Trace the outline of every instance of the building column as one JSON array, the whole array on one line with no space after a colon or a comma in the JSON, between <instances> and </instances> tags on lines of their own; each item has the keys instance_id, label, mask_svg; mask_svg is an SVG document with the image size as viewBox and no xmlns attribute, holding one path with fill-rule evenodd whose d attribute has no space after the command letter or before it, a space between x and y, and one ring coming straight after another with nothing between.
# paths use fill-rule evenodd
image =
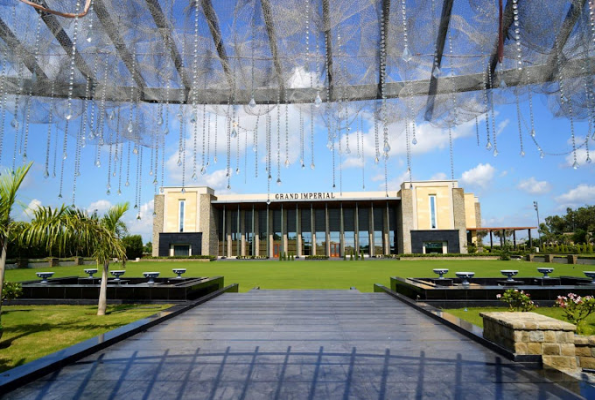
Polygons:
<instances>
[{"instance_id":1,"label":"building column","mask_svg":"<svg viewBox=\"0 0 595 400\"><path fill-rule=\"evenodd\" d=\"M229 258L232 254L233 243L232 242L232 230L231 211L229 210L225 210L226 216L226 250L225 255Z\"/></svg>"},{"instance_id":2,"label":"building column","mask_svg":"<svg viewBox=\"0 0 595 400\"><path fill-rule=\"evenodd\" d=\"M160 234L164 229L164 222L165 218L164 211L165 195L161 194L154 196L154 207L155 215L153 223L153 227L152 256L155 257L160 256L159 251L159 240Z\"/></svg>"},{"instance_id":3,"label":"building column","mask_svg":"<svg viewBox=\"0 0 595 400\"><path fill-rule=\"evenodd\" d=\"M328 207L328 203L325 203L325 249L326 255L330 256L330 236L329 228Z\"/></svg>"},{"instance_id":4,"label":"building column","mask_svg":"<svg viewBox=\"0 0 595 400\"><path fill-rule=\"evenodd\" d=\"M354 231L354 252L359 253L359 211L358 204L356 201L355 206L355 210Z\"/></svg>"},{"instance_id":5,"label":"building column","mask_svg":"<svg viewBox=\"0 0 595 400\"><path fill-rule=\"evenodd\" d=\"M454 229L458 230L459 238L459 253L468 254L467 241L466 218L465 211L464 190L461 188L453 188L452 191L453 208L454 222Z\"/></svg>"},{"instance_id":6,"label":"building column","mask_svg":"<svg viewBox=\"0 0 595 400\"><path fill-rule=\"evenodd\" d=\"M403 253L407 254L412 252L411 241L411 231L414 226L413 197L413 193L412 189L405 189L403 184L401 191L401 199L397 211L398 218L397 225L397 233L398 237L397 241L398 245L397 253Z\"/></svg>"},{"instance_id":7,"label":"building column","mask_svg":"<svg viewBox=\"0 0 595 400\"><path fill-rule=\"evenodd\" d=\"M270 258L274 257L273 256L273 231L272 227L273 221L270 208L267 205L267 211L266 209L267 217L267 256Z\"/></svg>"},{"instance_id":8,"label":"building column","mask_svg":"<svg viewBox=\"0 0 595 400\"><path fill-rule=\"evenodd\" d=\"M238 214L240 219L240 235L241 239L240 240L241 244L240 249L240 255L244 256L245 254L246 256L246 246L245 233L246 229L245 218L245 210L241 210Z\"/></svg>"},{"instance_id":9,"label":"building column","mask_svg":"<svg viewBox=\"0 0 595 400\"><path fill-rule=\"evenodd\" d=\"M390 254L390 235L389 230L390 232L389 226L390 228L389 215L389 205L387 201L385 211L383 214L383 248L384 254Z\"/></svg>"},{"instance_id":10,"label":"building column","mask_svg":"<svg viewBox=\"0 0 595 400\"><path fill-rule=\"evenodd\" d=\"M375 230L376 229L374 225L374 209L373 204L370 204L369 220L368 223L369 229L368 234L369 238L370 248L369 256L371 257L375 255L375 240L374 236Z\"/></svg>"},{"instance_id":11,"label":"building column","mask_svg":"<svg viewBox=\"0 0 595 400\"><path fill-rule=\"evenodd\" d=\"M301 216L301 209L296 205L296 232L297 238L296 236L297 241L296 245L297 247L296 252L296 256L298 257L302 257L302 252L303 242L302 237Z\"/></svg>"},{"instance_id":12,"label":"building column","mask_svg":"<svg viewBox=\"0 0 595 400\"><path fill-rule=\"evenodd\" d=\"M312 240L311 249L312 255L317 255L316 247L316 229L315 222L313 205L311 204L310 210L311 220L311 234Z\"/></svg>"},{"instance_id":13,"label":"building column","mask_svg":"<svg viewBox=\"0 0 595 400\"><path fill-rule=\"evenodd\" d=\"M342 203L340 203L340 255L345 258L345 241L344 224L344 220Z\"/></svg>"},{"instance_id":14,"label":"building column","mask_svg":"<svg viewBox=\"0 0 595 400\"><path fill-rule=\"evenodd\" d=\"M287 227L287 210L283 207L283 203L281 206L281 244L282 248L280 252L283 253L283 252L287 254L288 252L288 248Z\"/></svg>"}]
</instances>

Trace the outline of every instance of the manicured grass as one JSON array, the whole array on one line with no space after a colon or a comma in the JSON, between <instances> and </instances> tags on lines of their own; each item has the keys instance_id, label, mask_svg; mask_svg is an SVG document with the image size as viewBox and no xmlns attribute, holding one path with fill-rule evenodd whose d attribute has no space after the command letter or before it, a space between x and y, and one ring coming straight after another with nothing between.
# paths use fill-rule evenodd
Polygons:
<instances>
[{"instance_id":1,"label":"manicured grass","mask_svg":"<svg viewBox=\"0 0 595 400\"><path fill-rule=\"evenodd\" d=\"M444 311L454 315L473 324L483 328L483 319L478 315L482 312L503 312L508 310L509 308L483 307L481 308L468 308L466 312L464 309L445 309ZM564 317L562 309L555 307L544 307L535 309L532 311L540 314L567 322L568 322ZM591 314L582 324L583 326L583 335L595 335L595 314Z\"/></svg>"},{"instance_id":2,"label":"manicured grass","mask_svg":"<svg viewBox=\"0 0 595 400\"><path fill-rule=\"evenodd\" d=\"M169 305L120 305L108 306L108 315L100 317L96 316L97 306L2 306L2 324L4 328L3 334L0 344L0 372L10 369L98 335L151 315L171 306Z\"/></svg>"},{"instance_id":3,"label":"manicured grass","mask_svg":"<svg viewBox=\"0 0 595 400\"><path fill-rule=\"evenodd\" d=\"M152 261L130 262L126 264L126 277L141 277L144 271L160 271L162 277L175 277L171 268L187 268L185 277L212 276L224 276L226 284L238 283L241 293L258 286L262 289L346 289L353 287L365 292L373 292L373 284L378 283L389 286L391 276L410 277L434 277L433 268L446 268L451 269L446 276L455 278L455 271L474 271L477 277L501 277L500 269L519 269L519 276L541 276L536 269L541 266L553 266L555 270L552 276L568 275L583 276L582 270L593 269L589 266L557 264L530 263L522 261L474 260L372 260L360 261L337 261L333 260L321 261L307 261L303 260L280 262L275 260L265 261L260 260L199 262L195 261L175 262L156 262ZM50 270L55 272L54 277L70 276L74 275L85 276L83 269L90 266L70 266L39 269L19 269L6 271L6 279L12 281L37 280L36 272ZM121 265L115 264L110 268L121 269Z\"/></svg>"}]
</instances>

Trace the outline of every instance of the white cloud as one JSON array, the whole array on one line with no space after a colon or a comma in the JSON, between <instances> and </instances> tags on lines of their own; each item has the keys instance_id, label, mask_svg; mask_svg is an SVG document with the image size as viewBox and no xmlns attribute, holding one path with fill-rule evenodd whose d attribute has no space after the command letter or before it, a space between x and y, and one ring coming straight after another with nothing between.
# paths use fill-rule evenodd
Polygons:
<instances>
[{"instance_id":1,"label":"white cloud","mask_svg":"<svg viewBox=\"0 0 595 400\"><path fill-rule=\"evenodd\" d=\"M576 188L572 189L566 193L559 196L555 199L561 206L566 207L570 207L581 206L592 202L595 197L595 186L591 186L586 184L579 184Z\"/></svg>"},{"instance_id":2,"label":"white cloud","mask_svg":"<svg viewBox=\"0 0 595 400\"><path fill-rule=\"evenodd\" d=\"M547 193L552 190L552 185L546 181L538 181L533 177L520 181L516 188L530 194L534 194L539 195Z\"/></svg>"},{"instance_id":3,"label":"white cloud","mask_svg":"<svg viewBox=\"0 0 595 400\"><path fill-rule=\"evenodd\" d=\"M130 235L141 235L143 239L143 243L145 243L152 240L153 220L154 200L150 200L149 202L145 203L140 206L140 219L138 219L139 213L139 209L131 209L124 217L124 221L126 224Z\"/></svg>"},{"instance_id":4,"label":"white cloud","mask_svg":"<svg viewBox=\"0 0 595 400\"><path fill-rule=\"evenodd\" d=\"M108 200L98 200L98 201L91 203L87 209L88 213L92 214L96 212L100 215L104 213L112 207L112 203Z\"/></svg>"},{"instance_id":5,"label":"white cloud","mask_svg":"<svg viewBox=\"0 0 595 400\"><path fill-rule=\"evenodd\" d=\"M484 164L479 164L475 167L463 173L460 181L465 185L470 186L478 186L482 188L488 187L495 175L496 169L488 163Z\"/></svg>"},{"instance_id":6,"label":"white cloud","mask_svg":"<svg viewBox=\"0 0 595 400\"><path fill-rule=\"evenodd\" d=\"M37 199L32 199L27 206L23 211L21 215L21 219L26 221L30 221L32 219L33 215L33 211L34 211L42 205L41 201Z\"/></svg>"},{"instance_id":7,"label":"white cloud","mask_svg":"<svg viewBox=\"0 0 595 400\"><path fill-rule=\"evenodd\" d=\"M439 172L435 174L429 179L432 180L447 180L448 178L446 174L447 173Z\"/></svg>"},{"instance_id":8,"label":"white cloud","mask_svg":"<svg viewBox=\"0 0 595 400\"><path fill-rule=\"evenodd\" d=\"M593 166L595 164L592 162L587 164L587 152L586 148L580 148L576 150L576 160L579 167L580 168ZM561 166L566 167L572 167L574 163L574 156L573 152L571 152L565 156L565 163ZM590 150L589 155L590 158L592 161L593 157Z\"/></svg>"}]
</instances>

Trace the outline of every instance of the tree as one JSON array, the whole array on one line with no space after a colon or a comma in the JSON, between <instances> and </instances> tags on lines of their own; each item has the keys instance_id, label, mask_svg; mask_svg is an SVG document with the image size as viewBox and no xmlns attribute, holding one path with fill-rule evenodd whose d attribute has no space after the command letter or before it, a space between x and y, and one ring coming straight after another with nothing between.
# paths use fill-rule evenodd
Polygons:
<instances>
[{"instance_id":1,"label":"tree","mask_svg":"<svg viewBox=\"0 0 595 400\"><path fill-rule=\"evenodd\" d=\"M134 259L142 257L143 253L143 246L142 237L139 235L130 235L122 238L122 242L125 247L126 251L126 255L127 259Z\"/></svg>"},{"instance_id":2,"label":"tree","mask_svg":"<svg viewBox=\"0 0 595 400\"><path fill-rule=\"evenodd\" d=\"M147 242L143 247L143 253L151 255L152 253L152 242Z\"/></svg>"},{"instance_id":3,"label":"tree","mask_svg":"<svg viewBox=\"0 0 595 400\"><path fill-rule=\"evenodd\" d=\"M122 242L122 238L127 232L126 226L121 219L128 208L128 203L114 205L101 219L95 214L90 216L83 210L76 209L63 206L61 208L41 207L34 211L34 217L29 227L23 234L23 239L25 243L43 242L47 247L56 246L61 249L71 246L89 249L93 257L103 266L97 315L105 315L107 303L106 295L109 265L112 259L125 260L126 256L125 248Z\"/></svg>"},{"instance_id":4,"label":"tree","mask_svg":"<svg viewBox=\"0 0 595 400\"><path fill-rule=\"evenodd\" d=\"M0 244L1 248L0 265L0 294L4 287L5 267L8 248L8 243L13 229L20 225L14 222L10 216L13 207L17 200L17 193L32 164L30 163L20 167L12 172L9 171L0 176ZM0 298L0 317L2 304Z\"/></svg>"}]
</instances>

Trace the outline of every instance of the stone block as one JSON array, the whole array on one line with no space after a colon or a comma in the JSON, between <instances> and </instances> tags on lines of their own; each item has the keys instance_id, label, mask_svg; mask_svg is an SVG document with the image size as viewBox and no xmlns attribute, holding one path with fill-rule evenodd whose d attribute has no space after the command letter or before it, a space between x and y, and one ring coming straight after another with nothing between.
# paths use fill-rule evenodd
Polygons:
<instances>
[{"instance_id":1,"label":"stone block","mask_svg":"<svg viewBox=\"0 0 595 400\"><path fill-rule=\"evenodd\" d=\"M553 343L544 343L542 347L543 355L560 355L560 345Z\"/></svg>"},{"instance_id":2,"label":"stone block","mask_svg":"<svg viewBox=\"0 0 595 400\"><path fill-rule=\"evenodd\" d=\"M577 350L573 344L560 344L560 354L564 356L575 356Z\"/></svg>"},{"instance_id":3,"label":"stone block","mask_svg":"<svg viewBox=\"0 0 595 400\"><path fill-rule=\"evenodd\" d=\"M588 343L588 337L584 336L577 335L574 337L574 341L575 345L587 345Z\"/></svg>"},{"instance_id":4,"label":"stone block","mask_svg":"<svg viewBox=\"0 0 595 400\"><path fill-rule=\"evenodd\" d=\"M544 257L544 262L547 263L553 263L554 257L554 255L552 254L545 254Z\"/></svg>"},{"instance_id":5,"label":"stone block","mask_svg":"<svg viewBox=\"0 0 595 400\"><path fill-rule=\"evenodd\" d=\"M516 342L522 342L523 340L523 331L513 331L513 340Z\"/></svg>"},{"instance_id":6,"label":"stone block","mask_svg":"<svg viewBox=\"0 0 595 400\"><path fill-rule=\"evenodd\" d=\"M576 256L578 255L569 255L567 256L568 264L577 264L578 257Z\"/></svg>"},{"instance_id":7,"label":"stone block","mask_svg":"<svg viewBox=\"0 0 595 400\"><path fill-rule=\"evenodd\" d=\"M575 353L577 356L584 357L591 357L592 355L591 349L588 347L580 346L582 347L575 347ZM563 344L560 346L570 346L567 344Z\"/></svg>"},{"instance_id":8,"label":"stone block","mask_svg":"<svg viewBox=\"0 0 595 400\"><path fill-rule=\"evenodd\" d=\"M537 342L527 343L528 350L528 354L534 355L538 355L542 354L542 344Z\"/></svg>"},{"instance_id":9,"label":"stone block","mask_svg":"<svg viewBox=\"0 0 595 400\"><path fill-rule=\"evenodd\" d=\"M577 369L576 357L559 356L553 355L544 355L542 358L543 364L545 369L571 370Z\"/></svg>"},{"instance_id":10,"label":"stone block","mask_svg":"<svg viewBox=\"0 0 595 400\"><path fill-rule=\"evenodd\" d=\"M544 334L544 342L551 343L557 342L556 341L556 336L554 331L545 331Z\"/></svg>"},{"instance_id":11,"label":"stone block","mask_svg":"<svg viewBox=\"0 0 595 400\"><path fill-rule=\"evenodd\" d=\"M529 341L532 342L540 342L540 343L544 341L544 332L542 331L530 331L529 334Z\"/></svg>"},{"instance_id":12,"label":"stone block","mask_svg":"<svg viewBox=\"0 0 595 400\"><path fill-rule=\"evenodd\" d=\"M583 368L595 369L595 358L591 357L580 357L580 367Z\"/></svg>"},{"instance_id":13,"label":"stone block","mask_svg":"<svg viewBox=\"0 0 595 400\"><path fill-rule=\"evenodd\" d=\"M589 336L587 337L588 341L588 344L591 346L595 346L595 336Z\"/></svg>"},{"instance_id":14,"label":"stone block","mask_svg":"<svg viewBox=\"0 0 595 400\"><path fill-rule=\"evenodd\" d=\"M518 342L514 344L514 352L515 354L524 355L528 354L528 348L526 343Z\"/></svg>"}]
</instances>

